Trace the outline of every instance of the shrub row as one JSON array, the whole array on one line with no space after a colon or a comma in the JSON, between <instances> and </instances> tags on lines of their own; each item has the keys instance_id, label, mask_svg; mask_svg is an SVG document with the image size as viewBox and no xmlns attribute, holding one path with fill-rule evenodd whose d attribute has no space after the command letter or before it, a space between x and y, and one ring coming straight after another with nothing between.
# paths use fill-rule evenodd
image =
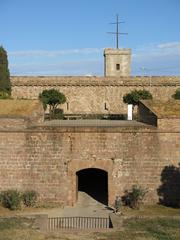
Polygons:
<instances>
[{"instance_id":1,"label":"shrub row","mask_svg":"<svg viewBox=\"0 0 180 240\"><path fill-rule=\"evenodd\" d=\"M22 204L27 207L31 207L34 206L37 201L37 199L38 195L36 191L32 190L28 190L24 192L21 192L17 190L10 189L10 190L5 191L1 191L0 194L0 202L2 206L11 210L16 210L21 208Z\"/></svg>"}]
</instances>

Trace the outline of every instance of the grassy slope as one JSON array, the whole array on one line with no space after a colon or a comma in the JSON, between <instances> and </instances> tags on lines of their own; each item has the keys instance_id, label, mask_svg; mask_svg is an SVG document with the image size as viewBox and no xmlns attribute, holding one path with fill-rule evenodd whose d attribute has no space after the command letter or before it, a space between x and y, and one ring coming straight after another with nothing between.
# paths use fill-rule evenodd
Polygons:
<instances>
[{"instance_id":1,"label":"grassy slope","mask_svg":"<svg viewBox=\"0 0 180 240\"><path fill-rule=\"evenodd\" d=\"M142 239L151 240L156 240L154 239L161 240L179 240L180 238L180 219L176 219L168 218L163 219L157 218L153 218L155 219L141 219L127 220L124 224L124 230L120 232L116 232L115 234L108 234L109 238L109 240L138 240L144 240Z\"/></svg>"},{"instance_id":2,"label":"grassy slope","mask_svg":"<svg viewBox=\"0 0 180 240\"><path fill-rule=\"evenodd\" d=\"M180 240L180 218L176 219L173 219L174 216L180 216L180 209L167 208L162 206L157 205L155 206L147 206L138 211L125 208L123 209L123 213L125 217L132 217L134 218L125 220L123 228L115 232L103 233L82 232L68 233L57 232L49 233L41 233L37 230L32 228L33 224L30 219L28 222L21 219L13 219L13 218L1 221L0 222L0 240L44 240L42 239L51 240L88 240L92 240L96 239L103 240L153 240ZM145 219L138 219L139 216L149 217ZM167 216L163 219L158 218L158 216ZM2 216L3 209L0 210ZM13 212L14 214L20 212ZM12 216L12 210L11 213Z\"/></svg>"},{"instance_id":3,"label":"grassy slope","mask_svg":"<svg viewBox=\"0 0 180 240\"><path fill-rule=\"evenodd\" d=\"M1 117L6 116L18 116L16 117L23 116L30 116L34 110L38 108L40 104L38 100L16 100L9 99L5 100L0 100L0 115Z\"/></svg>"},{"instance_id":4,"label":"grassy slope","mask_svg":"<svg viewBox=\"0 0 180 240\"><path fill-rule=\"evenodd\" d=\"M168 207L161 205L151 205L147 206L143 206L138 210L132 210L131 208L125 207L122 210L123 215L129 217L143 216L144 217L149 216L147 217L152 217L167 216L165 217L179 216L180 218L180 207L179 209Z\"/></svg>"},{"instance_id":5,"label":"grassy slope","mask_svg":"<svg viewBox=\"0 0 180 240\"><path fill-rule=\"evenodd\" d=\"M12 218L11 218L4 220L0 220L0 240L39 240L44 239L44 235L41 233L37 232L37 231L32 229L32 224L31 220L27 221L28 220L24 221L23 219Z\"/></svg>"},{"instance_id":6,"label":"grassy slope","mask_svg":"<svg viewBox=\"0 0 180 240\"><path fill-rule=\"evenodd\" d=\"M156 219L146 220L140 219L132 220L128 220L124 223L124 227L120 231L105 233L80 232L68 233L57 232L51 233L41 233L36 230L33 230L29 224L24 224L19 220L7 220L4 222L0 222L0 240L44 240L42 239L51 240L55 239L58 240L91 240L96 239L103 240L107 239L108 240L156 240L154 239L161 240L180 240L180 220L168 218L162 219L154 218Z\"/></svg>"}]
</instances>

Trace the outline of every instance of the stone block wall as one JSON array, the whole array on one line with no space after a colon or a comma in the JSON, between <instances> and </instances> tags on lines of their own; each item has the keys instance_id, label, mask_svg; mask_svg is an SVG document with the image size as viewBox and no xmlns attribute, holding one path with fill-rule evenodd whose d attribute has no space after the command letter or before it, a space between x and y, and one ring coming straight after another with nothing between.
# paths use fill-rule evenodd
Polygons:
<instances>
[{"instance_id":1,"label":"stone block wall","mask_svg":"<svg viewBox=\"0 0 180 240\"><path fill-rule=\"evenodd\" d=\"M11 77L12 85L12 94L13 98L37 99L39 95L44 89L48 89L53 88L58 89L66 95L68 104L66 102L62 107L65 113L72 114L84 114L88 113L95 114L127 114L127 105L123 103L123 96L131 91L135 89L145 89L149 90L152 94L154 99L161 100L165 101L171 99L172 94L174 94L175 90L180 87L180 77L105 77L107 78L101 77Z\"/></svg>"},{"instance_id":2,"label":"stone block wall","mask_svg":"<svg viewBox=\"0 0 180 240\"><path fill-rule=\"evenodd\" d=\"M152 203L158 201L157 190L161 183L161 173L165 166L173 165L177 166L180 160L180 136L179 132L167 131L159 131L155 128L135 128L120 127L110 128L66 127L38 127L31 129L11 131L0 130L0 151L1 155L0 166L0 190L15 188L23 190L28 189L33 189L39 192L39 201L58 203L64 205L73 205L76 201L76 192L77 188L76 183L76 172L86 168L99 168L108 172L108 190L109 204L112 205L116 195L122 196L125 190L130 189L134 183L148 189L147 202Z\"/></svg>"},{"instance_id":3,"label":"stone block wall","mask_svg":"<svg viewBox=\"0 0 180 240\"><path fill-rule=\"evenodd\" d=\"M169 118L162 118L158 119L158 128L161 129L165 130L170 129L172 131L180 131L180 118L174 118L176 117L172 118L171 117Z\"/></svg>"},{"instance_id":4,"label":"stone block wall","mask_svg":"<svg viewBox=\"0 0 180 240\"><path fill-rule=\"evenodd\" d=\"M0 117L0 130L14 129L15 127L16 131L18 129L23 130L21 129L26 129L27 127L27 121L23 118L16 118L4 117Z\"/></svg>"},{"instance_id":5,"label":"stone block wall","mask_svg":"<svg viewBox=\"0 0 180 240\"><path fill-rule=\"evenodd\" d=\"M131 68L131 49L110 49L108 48L104 50L104 72L105 70L104 74L106 77L109 76L130 76ZM117 65L118 63L118 67Z\"/></svg>"}]
</instances>

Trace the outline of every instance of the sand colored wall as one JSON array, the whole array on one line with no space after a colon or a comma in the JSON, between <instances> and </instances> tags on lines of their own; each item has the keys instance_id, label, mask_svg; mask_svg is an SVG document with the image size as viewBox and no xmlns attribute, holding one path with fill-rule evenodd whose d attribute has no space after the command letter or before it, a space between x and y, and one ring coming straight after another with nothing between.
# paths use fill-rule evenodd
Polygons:
<instances>
[{"instance_id":1,"label":"sand colored wall","mask_svg":"<svg viewBox=\"0 0 180 240\"><path fill-rule=\"evenodd\" d=\"M161 173L165 166L173 165L177 166L180 158L180 133L168 130L158 132L156 128L129 128L125 127L107 128L93 128L83 127L79 128L57 127L37 127L33 129L7 131L1 129L0 136L0 148L1 152L0 171L0 190L15 188L23 190L28 189L35 189L40 195L40 200L46 202L56 203L64 205L73 205L76 201L76 172L82 169L89 168L99 168L108 172L109 200L109 204L113 204L116 195L122 196L125 190L130 189L133 184L138 184L148 189L147 201L151 203L158 202L157 189L161 184Z\"/></svg>"},{"instance_id":2,"label":"sand colored wall","mask_svg":"<svg viewBox=\"0 0 180 240\"><path fill-rule=\"evenodd\" d=\"M145 89L149 90L152 94L154 99L165 100L171 99L172 94L174 94L175 90L180 87L180 77L111 77L107 78L101 77L11 77L12 85L12 96L15 98L20 98L37 99L40 93L45 89L55 88L59 90L65 94L67 98L68 106L66 102L62 107L65 113L84 113L109 114L107 113L116 114L125 114L127 111L127 105L123 103L123 96L128 93L132 90L137 89ZM105 109L105 102L106 106L107 109Z\"/></svg>"},{"instance_id":3,"label":"sand colored wall","mask_svg":"<svg viewBox=\"0 0 180 240\"><path fill-rule=\"evenodd\" d=\"M104 67L105 73L103 74L107 77L112 76L117 76L115 77L122 76L130 76L131 68L131 49L105 49L104 52ZM117 64L119 65L117 70Z\"/></svg>"}]
</instances>

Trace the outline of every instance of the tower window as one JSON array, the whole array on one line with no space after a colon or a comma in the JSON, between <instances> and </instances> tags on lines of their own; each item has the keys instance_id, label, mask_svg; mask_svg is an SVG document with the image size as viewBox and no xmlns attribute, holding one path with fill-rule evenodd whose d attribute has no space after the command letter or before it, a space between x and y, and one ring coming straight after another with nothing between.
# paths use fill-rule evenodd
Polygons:
<instances>
[{"instance_id":1,"label":"tower window","mask_svg":"<svg viewBox=\"0 0 180 240\"><path fill-rule=\"evenodd\" d=\"M120 70L120 64L116 64L116 70Z\"/></svg>"}]
</instances>

